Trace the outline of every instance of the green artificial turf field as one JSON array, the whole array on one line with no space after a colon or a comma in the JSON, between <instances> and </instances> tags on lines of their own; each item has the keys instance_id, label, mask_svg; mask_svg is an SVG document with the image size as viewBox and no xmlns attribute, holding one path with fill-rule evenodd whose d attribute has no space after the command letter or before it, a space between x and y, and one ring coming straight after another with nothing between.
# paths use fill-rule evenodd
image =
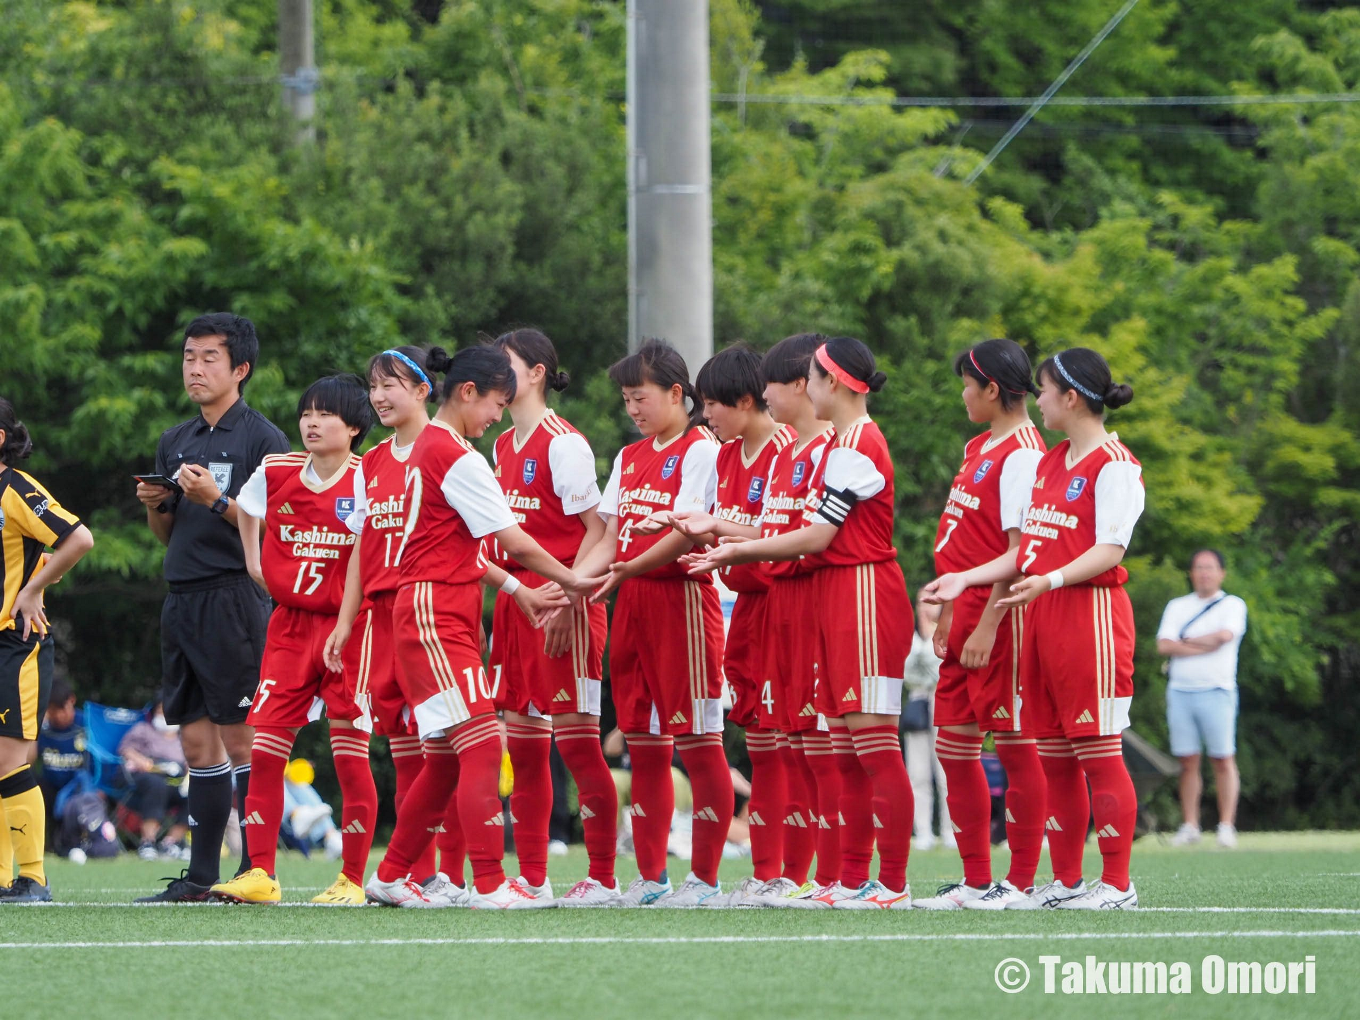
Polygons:
<instances>
[{"instance_id":1,"label":"green artificial turf field","mask_svg":"<svg viewBox=\"0 0 1360 1020\"><path fill-rule=\"evenodd\" d=\"M1146 838L1135 847L1133 869L1143 908L1127 913L1025 912L861 912L778 910L559 910L501 913L227 906L131 907L126 902L153 889L169 866L130 859L75 865L55 859L48 868L58 906L0 908L0 1001L6 1018L51 1017L75 1011L102 1018L541 1017L553 1018L778 1017L1057 1018L1117 1014L1138 1017L1356 1017L1360 1011L1360 834L1244 834L1239 850L1171 849ZM1045 994L1042 955L1083 962L1089 953L1101 961L1186 962L1191 976L1189 994L1063 995L1061 966L1055 970L1057 993ZM1203 960L1211 955L1238 962L1283 963L1314 957L1314 994L1210 994L1203 986ZM278 862L287 900L304 901L334 878L335 865L284 854ZM910 878L916 895L927 895L960 870L955 852L940 849L912 855ZM551 877L560 892L585 873L584 853L578 848L551 861ZM1012 957L1030 968L1029 986L1011 995L997 989L997 967ZM725 863L725 882L749 875L749 861ZM1087 854L1087 878L1099 873L1093 844ZM624 882L635 875L631 861L620 862ZM1001 976L1015 980L1023 971L1011 963ZM673 860L672 880L683 878L686 866Z\"/></svg>"}]
</instances>

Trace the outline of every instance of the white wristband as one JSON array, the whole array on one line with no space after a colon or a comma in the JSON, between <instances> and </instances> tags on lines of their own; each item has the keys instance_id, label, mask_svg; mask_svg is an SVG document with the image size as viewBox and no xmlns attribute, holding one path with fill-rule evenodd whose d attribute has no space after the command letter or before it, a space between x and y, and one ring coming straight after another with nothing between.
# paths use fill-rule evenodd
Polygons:
<instances>
[{"instance_id":1,"label":"white wristband","mask_svg":"<svg viewBox=\"0 0 1360 1020\"><path fill-rule=\"evenodd\" d=\"M1055 570L1048 573L1046 576L1050 584L1050 590L1055 590L1064 586L1064 578L1061 570Z\"/></svg>"},{"instance_id":2,"label":"white wristband","mask_svg":"<svg viewBox=\"0 0 1360 1020\"><path fill-rule=\"evenodd\" d=\"M499 590L509 596L513 596L520 587L521 583L514 575L507 574L505 581L500 586Z\"/></svg>"}]
</instances>

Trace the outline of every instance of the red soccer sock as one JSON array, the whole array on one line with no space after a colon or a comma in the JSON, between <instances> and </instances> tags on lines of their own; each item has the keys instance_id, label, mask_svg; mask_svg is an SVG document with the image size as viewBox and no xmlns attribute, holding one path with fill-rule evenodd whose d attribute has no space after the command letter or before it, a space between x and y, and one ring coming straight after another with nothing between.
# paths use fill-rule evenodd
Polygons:
<instances>
[{"instance_id":1,"label":"red soccer sock","mask_svg":"<svg viewBox=\"0 0 1360 1020\"><path fill-rule=\"evenodd\" d=\"M433 836L439 827L449 796L457 784L459 773L455 765L455 749L448 737L439 737L424 742L424 766L410 787L398 813L396 825L385 856L377 869L379 881L390 882L409 875L419 883L431 876L418 874L412 869L433 844Z\"/></svg>"},{"instance_id":2,"label":"red soccer sock","mask_svg":"<svg viewBox=\"0 0 1360 1020\"><path fill-rule=\"evenodd\" d=\"M977 889L991 886L990 833L991 800L988 785L980 757L984 737L940 729L936 739L936 752L946 778L948 812L955 831L958 849L963 865L964 883Z\"/></svg>"},{"instance_id":3,"label":"red soccer sock","mask_svg":"<svg viewBox=\"0 0 1360 1020\"><path fill-rule=\"evenodd\" d=\"M503 868L504 846L503 813L499 796L499 778L502 754L498 724L495 716L478 716L453 733L453 744L458 754L460 773L457 789L459 815L477 892L485 893L493 892L506 880Z\"/></svg>"},{"instance_id":4,"label":"red soccer sock","mask_svg":"<svg viewBox=\"0 0 1360 1020\"><path fill-rule=\"evenodd\" d=\"M394 767L396 780L394 807L396 814L400 819L406 795L424 768L424 749L418 736L391 736L388 741ZM411 866L411 873L417 882L423 882L433 876L436 870L434 841L430 840Z\"/></svg>"},{"instance_id":5,"label":"red soccer sock","mask_svg":"<svg viewBox=\"0 0 1360 1020\"><path fill-rule=\"evenodd\" d=\"M362 885L368 857L372 846L374 823L378 807L377 794L370 763L368 734L355 729L331 728L330 737L334 765L342 796L341 832L342 848L342 873L354 883Z\"/></svg>"},{"instance_id":6,"label":"red soccer sock","mask_svg":"<svg viewBox=\"0 0 1360 1020\"><path fill-rule=\"evenodd\" d=\"M522 876L534 887L542 886L547 877L547 849L553 793L550 766L552 739L551 722L545 719L533 719L529 722L515 721L506 723L508 746L514 779L510 802L515 848Z\"/></svg>"},{"instance_id":7,"label":"red soccer sock","mask_svg":"<svg viewBox=\"0 0 1360 1020\"><path fill-rule=\"evenodd\" d=\"M1054 877L1070 887L1082 879L1082 859L1090 810L1086 776L1071 744L1064 738L1038 738L1037 749L1046 782L1046 817L1045 828Z\"/></svg>"},{"instance_id":8,"label":"red soccer sock","mask_svg":"<svg viewBox=\"0 0 1360 1020\"><path fill-rule=\"evenodd\" d=\"M631 802L632 832L636 861L640 876L646 880L659 882L666 873L667 849L674 806L674 787L671 775L672 737L646 734L626 734L631 764Z\"/></svg>"},{"instance_id":9,"label":"red soccer sock","mask_svg":"<svg viewBox=\"0 0 1360 1020\"><path fill-rule=\"evenodd\" d=\"M1042 847L1044 828L1047 784L1034 739L1011 734L996 734L994 740L998 756L1007 776L1006 807L1006 828L1011 858L1007 881L1022 891L1033 886Z\"/></svg>"},{"instance_id":10,"label":"red soccer sock","mask_svg":"<svg viewBox=\"0 0 1360 1020\"><path fill-rule=\"evenodd\" d=\"M878 881L891 890L902 891L907 888L906 875L914 814L914 800L896 726L884 724L859 728L851 733L859 760L871 780L874 792L874 806L872 819L877 828L876 834L880 861Z\"/></svg>"},{"instance_id":11,"label":"red soccer sock","mask_svg":"<svg viewBox=\"0 0 1360 1020\"><path fill-rule=\"evenodd\" d=\"M767 882L779 877L782 868L784 820L788 798L788 786L784 759L778 752L778 733L753 726L746 728L746 745L752 768L751 791L748 814L753 874L758 881Z\"/></svg>"},{"instance_id":12,"label":"red soccer sock","mask_svg":"<svg viewBox=\"0 0 1360 1020\"><path fill-rule=\"evenodd\" d=\"M278 727L257 727L252 744L251 763L252 782L247 794L242 828L245 833L252 866L263 869L272 877L276 868L276 853L284 806L284 775L295 737L294 730Z\"/></svg>"},{"instance_id":13,"label":"red soccer sock","mask_svg":"<svg viewBox=\"0 0 1360 1020\"><path fill-rule=\"evenodd\" d=\"M1098 844L1103 860L1102 881L1121 890L1129 888L1129 867L1137 813L1136 793L1123 758L1121 735L1077 739L1071 742L1091 787L1091 802Z\"/></svg>"},{"instance_id":14,"label":"red soccer sock","mask_svg":"<svg viewBox=\"0 0 1360 1020\"><path fill-rule=\"evenodd\" d=\"M720 734L678 736L675 741L693 790L693 817L691 870L697 878L710 885L717 885L718 871L734 811L734 795L731 774L725 755Z\"/></svg>"},{"instance_id":15,"label":"red soccer sock","mask_svg":"<svg viewBox=\"0 0 1360 1020\"><path fill-rule=\"evenodd\" d=\"M599 725L597 721L592 724L564 724L555 726L555 735L559 752L577 784L582 824L589 861L589 877L611 888L615 881L615 861L617 845L617 792L601 747Z\"/></svg>"},{"instance_id":16,"label":"red soccer sock","mask_svg":"<svg viewBox=\"0 0 1360 1020\"><path fill-rule=\"evenodd\" d=\"M874 791L872 782L857 755L853 739L848 729L839 727L831 730L830 736L835 762L841 777L841 791L839 801L839 813L841 824L841 866L840 883L849 888L857 888L868 880L874 845Z\"/></svg>"},{"instance_id":17,"label":"red soccer sock","mask_svg":"<svg viewBox=\"0 0 1360 1020\"><path fill-rule=\"evenodd\" d=\"M812 775L799 748L782 732L779 736L778 752L784 762L788 791L783 822L783 864L782 875L800 886L806 882L815 850L816 822L811 806Z\"/></svg>"},{"instance_id":18,"label":"red soccer sock","mask_svg":"<svg viewBox=\"0 0 1360 1020\"><path fill-rule=\"evenodd\" d=\"M841 774L837 764L829 733L820 731L803 732L801 739L804 762L813 778L812 794L815 798L815 813L817 819L815 884L826 886L839 880L842 866L841 847L840 799L842 786Z\"/></svg>"},{"instance_id":19,"label":"red soccer sock","mask_svg":"<svg viewBox=\"0 0 1360 1020\"><path fill-rule=\"evenodd\" d=\"M434 862L434 849L438 850L438 869L457 885L465 886L465 867L467 849L459 814L458 797L458 780L462 769L456 755L451 760L455 776L455 784L446 803L441 823L436 830L428 856L430 861Z\"/></svg>"}]
</instances>

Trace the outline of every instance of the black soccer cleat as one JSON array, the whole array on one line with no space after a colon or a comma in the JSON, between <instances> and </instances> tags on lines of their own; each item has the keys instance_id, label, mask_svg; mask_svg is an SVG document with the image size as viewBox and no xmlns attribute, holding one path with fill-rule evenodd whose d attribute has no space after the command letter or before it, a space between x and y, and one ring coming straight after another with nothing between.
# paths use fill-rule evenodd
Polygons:
<instances>
[{"instance_id":1,"label":"black soccer cleat","mask_svg":"<svg viewBox=\"0 0 1360 1020\"><path fill-rule=\"evenodd\" d=\"M211 884L200 884L187 879L188 872L186 868L178 878L168 877L162 879L168 883L167 887L161 892L133 900L138 904L175 903L192 903L205 902L210 899Z\"/></svg>"},{"instance_id":2,"label":"black soccer cleat","mask_svg":"<svg viewBox=\"0 0 1360 1020\"><path fill-rule=\"evenodd\" d=\"M11 886L0 891L0 904L31 903L44 903L53 901L49 885L42 884L31 878L20 876L14 880Z\"/></svg>"}]
</instances>

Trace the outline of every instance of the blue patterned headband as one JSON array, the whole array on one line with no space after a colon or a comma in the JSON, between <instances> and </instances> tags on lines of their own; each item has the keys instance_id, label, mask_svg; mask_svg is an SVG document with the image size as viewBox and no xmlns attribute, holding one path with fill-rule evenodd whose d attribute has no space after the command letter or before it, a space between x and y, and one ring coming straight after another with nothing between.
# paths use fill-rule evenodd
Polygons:
<instances>
[{"instance_id":1,"label":"blue patterned headband","mask_svg":"<svg viewBox=\"0 0 1360 1020\"><path fill-rule=\"evenodd\" d=\"M1053 358L1054 365L1065 380L1075 389L1081 394L1089 399L1103 404L1103 398L1085 387L1076 381L1068 372L1061 363L1060 356L1055 354Z\"/></svg>"},{"instance_id":2,"label":"blue patterned headband","mask_svg":"<svg viewBox=\"0 0 1360 1020\"><path fill-rule=\"evenodd\" d=\"M389 349L382 352L384 355L393 357L401 361L415 373L419 380L423 382L433 390L434 388L432 383L425 371L412 358L397 350L393 349Z\"/></svg>"}]
</instances>

